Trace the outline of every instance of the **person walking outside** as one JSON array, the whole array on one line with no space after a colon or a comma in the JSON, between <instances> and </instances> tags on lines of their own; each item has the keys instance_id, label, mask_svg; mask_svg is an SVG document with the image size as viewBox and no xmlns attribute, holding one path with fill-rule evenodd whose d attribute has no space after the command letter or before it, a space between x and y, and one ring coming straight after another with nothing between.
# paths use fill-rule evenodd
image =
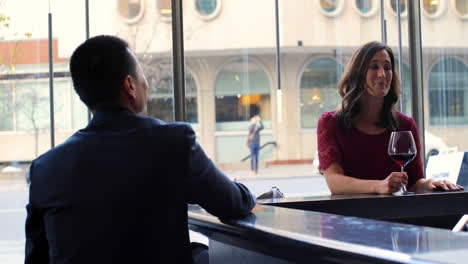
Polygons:
<instances>
[{"instance_id":1,"label":"person walking outside","mask_svg":"<svg viewBox=\"0 0 468 264\"><path fill-rule=\"evenodd\" d=\"M255 115L250 119L249 132L248 141L248 145L250 149L251 155L251 170L253 174L258 174L258 159L260 147L260 131L264 128L263 124L259 115Z\"/></svg>"}]
</instances>

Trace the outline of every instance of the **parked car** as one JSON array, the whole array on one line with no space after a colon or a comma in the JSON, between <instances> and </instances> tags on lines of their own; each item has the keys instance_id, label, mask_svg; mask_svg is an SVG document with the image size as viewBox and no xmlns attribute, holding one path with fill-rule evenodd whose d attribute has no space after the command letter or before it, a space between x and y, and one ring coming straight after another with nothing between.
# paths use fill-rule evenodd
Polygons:
<instances>
[{"instance_id":1,"label":"parked car","mask_svg":"<svg viewBox=\"0 0 468 264\"><path fill-rule=\"evenodd\" d=\"M439 154L441 150L443 150L448 149L448 148L447 144L443 141L443 139L439 137L434 135L426 130L425 133L425 150L426 164L424 165L427 165L427 161L429 156L431 156ZM314 173L319 173L319 163L318 152L316 152L314 159L312 164Z\"/></svg>"}]
</instances>

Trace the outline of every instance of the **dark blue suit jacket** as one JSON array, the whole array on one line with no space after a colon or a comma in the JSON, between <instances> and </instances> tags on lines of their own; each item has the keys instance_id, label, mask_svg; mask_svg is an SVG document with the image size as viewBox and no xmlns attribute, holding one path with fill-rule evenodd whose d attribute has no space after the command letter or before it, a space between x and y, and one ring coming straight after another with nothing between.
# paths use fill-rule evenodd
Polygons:
<instances>
[{"instance_id":1,"label":"dark blue suit jacket","mask_svg":"<svg viewBox=\"0 0 468 264\"><path fill-rule=\"evenodd\" d=\"M247 215L255 204L255 198L243 185L233 182L217 169L198 144L193 130L188 124L182 123L167 124L154 118L136 115L125 109L117 108L96 113L89 125L76 133L65 142L42 155L33 162L30 169L31 185L26 224L26 263L157 263L169 258L171 263L191 263L192 259L189 242L187 220L187 203L197 203L214 215L224 218L233 218Z\"/></svg>"}]
</instances>

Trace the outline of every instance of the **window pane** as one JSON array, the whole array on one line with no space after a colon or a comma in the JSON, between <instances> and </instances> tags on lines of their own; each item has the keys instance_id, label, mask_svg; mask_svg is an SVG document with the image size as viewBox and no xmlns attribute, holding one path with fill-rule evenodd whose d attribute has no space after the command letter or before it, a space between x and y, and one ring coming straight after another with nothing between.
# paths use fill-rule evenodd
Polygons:
<instances>
[{"instance_id":1,"label":"window pane","mask_svg":"<svg viewBox=\"0 0 468 264\"><path fill-rule=\"evenodd\" d=\"M457 13L462 16L466 16L468 13L468 1L466 0L455 0L455 8Z\"/></svg>"},{"instance_id":2,"label":"window pane","mask_svg":"<svg viewBox=\"0 0 468 264\"><path fill-rule=\"evenodd\" d=\"M373 7L373 0L356 0L355 2L356 6L360 12L365 13L367 13L371 11Z\"/></svg>"},{"instance_id":3,"label":"window pane","mask_svg":"<svg viewBox=\"0 0 468 264\"><path fill-rule=\"evenodd\" d=\"M171 7L171 0L157 0L157 6L160 15L169 18L171 18L171 12L172 14Z\"/></svg>"},{"instance_id":4,"label":"window pane","mask_svg":"<svg viewBox=\"0 0 468 264\"><path fill-rule=\"evenodd\" d=\"M441 59L433 68L429 74L429 81L428 85L429 91L429 106L430 124L435 125L446 124L444 125L459 124L468 124L468 116L466 112L464 104L466 91L468 86L468 75L467 77L468 68L464 63L457 59L451 58L446 59Z\"/></svg>"},{"instance_id":5,"label":"window pane","mask_svg":"<svg viewBox=\"0 0 468 264\"><path fill-rule=\"evenodd\" d=\"M203 15L209 15L213 13L216 10L217 6L217 0L195 0L196 4L196 8L199 13Z\"/></svg>"},{"instance_id":6,"label":"window pane","mask_svg":"<svg viewBox=\"0 0 468 264\"><path fill-rule=\"evenodd\" d=\"M423 0L422 3L424 9L427 13L432 15L436 13L440 7L440 5L439 0Z\"/></svg>"},{"instance_id":7,"label":"window pane","mask_svg":"<svg viewBox=\"0 0 468 264\"><path fill-rule=\"evenodd\" d=\"M147 78L149 86L149 92L148 90L149 97L147 109L150 116L153 116L167 122L174 122L174 116L173 87L171 69L172 71L172 65L165 63L160 63L159 69L166 68L160 72L155 71L150 67L146 67L145 75ZM197 89L195 81L193 77L190 73L187 73L186 84L186 103L187 121L193 125L197 126L198 121L197 100ZM157 77L159 76L165 76L163 77Z\"/></svg>"},{"instance_id":8,"label":"window pane","mask_svg":"<svg viewBox=\"0 0 468 264\"><path fill-rule=\"evenodd\" d=\"M228 63L218 74L215 85L216 125L216 131L241 130L248 126L250 118L255 115L260 115L268 128L271 128L271 115L270 84L268 77L264 71L254 62L246 57Z\"/></svg>"},{"instance_id":9,"label":"window pane","mask_svg":"<svg viewBox=\"0 0 468 264\"><path fill-rule=\"evenodd\" d=\"M143 10L142 5L142 1L140 0L119 0L119 7L120 15L125 18L128 19L132 19L136 18L140 15Z\"/></svg>"},{"instance_id":10,"label":"window pane","mask_svg":"<svg viewBox=\"0 0 468 264\"><path fill-rule=\"evenodd\" d=\"M406 11L406 0L400 0L400 12L403 13ZM397 12L397 8L398 0L390 0L391 5L392 9L396 14Z\"/></svg>"},{"instance_id":11,"label":"window pane","mask_svg":"<svg viewBox=\"0 0 468 264\"><path fill-rule=\"evenodd\" d=\"M327 12L331 12L335 11L338 7L338 5L341 0L320 0L320 6Z\"/></svg>"},{"instance_id":12,"label":"window pane","mask_svg":"<svg viewBox=\"0 0 468 264\"><path fill-rule=\"evenodd\" d=\"M328 111L336 110L341 102L341 98L338 92L337 85L340 78L343 72L343 66L334 59L326 58L321 58L312 61L305 69L300 80L300 87L301 91L300 95L301 119L301 128L316 128L318 119L323 112Z\"/></svg>"}]
</instances>

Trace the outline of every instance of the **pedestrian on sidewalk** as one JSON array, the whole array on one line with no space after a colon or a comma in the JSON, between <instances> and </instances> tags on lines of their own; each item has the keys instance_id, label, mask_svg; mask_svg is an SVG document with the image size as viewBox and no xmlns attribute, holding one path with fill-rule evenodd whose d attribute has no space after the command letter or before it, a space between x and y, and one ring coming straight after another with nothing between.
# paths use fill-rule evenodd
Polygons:
<instances>
[{"instance_id":1,"label":"pedestrian on sidewalk","mask_svg":"<svg viewBox=\"0 0 468 264\"><path fill-rule=\"evenodd\" d=\"M251 162L251 168L252 174L258 174L258 164L260 145L260 131L264 128L263 124L259 115L254 115L250 120L249 130L248 143L248 147L249 145L251 156L250 154Z\"/></svg>"}]
</instances>

